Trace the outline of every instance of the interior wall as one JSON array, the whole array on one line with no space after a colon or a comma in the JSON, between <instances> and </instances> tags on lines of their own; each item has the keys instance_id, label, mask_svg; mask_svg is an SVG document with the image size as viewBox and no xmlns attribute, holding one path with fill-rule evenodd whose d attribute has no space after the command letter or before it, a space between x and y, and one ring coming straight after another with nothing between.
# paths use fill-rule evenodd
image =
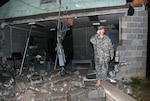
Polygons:
<instances>
[{"instance_id":1,"label":"interior wall","mask_svg":"<svg viewBox=\"0 0 150 101\"><path fill-rule=\"evenodd\" d=\"M10 48L11 51L9 52L11 52L10 55L10 57L12 52L19 52L23 53L24 50L27 37L28 33L27 35L28 31L23 31L19 29L11 28L10 26L9 30L10 28L9 36L10 34L10 43L9 43L11 47Z\"/></svg>"},{"instance_id":2,"label":"interior wall","mask_svg":"<svg viewBox=\"0 0 150 101\"><path fill-rule=\"evenodd\" d=\"M108 29L110 30L105 30L105 35L107 35L111 40L112 44L114 48L115 51L117 46L118 46L119 42L119 31L116 29Z\"/></svg>"},{"instance_id":3,"label":"interior wall","mask_svg":"<svg viewBox=\"0 0 150 101\"><path fill-rule=\"evenodd\" d=\"M71 59L72 61L73 55L73 40L72 27L69 28L71 29L67 31L66 34L65 38L63 42L63 46L66 59L66 66L69 62L70 64Z\"/></svg>"},{"instance_id":4,"label":"interior wall","mask_svg":"<svg viewBox=\"0 0 150 101\"><path fill-rule=\"evenodd\" d=\"M1 33L3 37L1 41L2 41L0 52L2 54L1 57L8 56L12 55L11 54L11 50L10 37L10 28L8 27L4 27L6 28L2 29L3 34Z\"/></svg>"},{"instance_id":5,"label":"interior wall","mask_svg":"<svg viewBox=\"0 0 150 101\"><path fill-rule=\"evenodd\" d=\"M23 56L25 50L26 42L27 44L27 39L29 34L29 30L19 29L21 28L16 28L8 27L8 26L4 28L4 38L2 42L2 48L0 49L0 53L4 55L1 57L11 57L13 52L20 52L22 55ZM46 32L45 34L37 32L32 30L31 32L31 36L34 37L35 45L36 43L37 47L36 49L28 49L26 54L29 54L29 56L34 56L40 54L44 54L44 50L48 48L48 37ZM28 45L29 47L29 44ZM31 52L33 53L30 53Z\"/></svg>"},{"instance_id":6,"label":"interior wall","mask_svg":"<svg viewBox=\"0 0 150 101\"><path fill-rule=\"evenodd\" d=\"M92 44L90 43L90 39L92 35L96 34L96 29L93 27L89 27L91 28L86 28L74 29L73 32L73 56L74 56L73 59L94 59L93 55L94 53ZM105 34L109 37L110 37L111 40L114 47L115 48L117 47L119 40L119 31L115 29L108 29L110 30L105 30Z\"/></svg>"},{"instance_id":7,"label":"interior wall","mask_svg":"<svg viewBox=\"0 0 150 101\"><path fill-rule=\"evenodd\" d=\"M95 31L94 27L87 27L89 28L84 28L74 29L73 32L73 59L93 59L93 52L92 45L90 43L90 37L96 33L96 29Z\"/></svg>"}]
</instances>

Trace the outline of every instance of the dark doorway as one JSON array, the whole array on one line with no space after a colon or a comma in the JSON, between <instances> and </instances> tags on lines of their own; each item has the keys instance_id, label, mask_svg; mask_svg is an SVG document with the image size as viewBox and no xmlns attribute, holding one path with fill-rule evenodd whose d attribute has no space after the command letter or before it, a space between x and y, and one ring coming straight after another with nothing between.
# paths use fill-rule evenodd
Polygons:
<instances>
[{"instance_id":1,"label":"dark doorway","mask_svg":"<svg viewBox=\"0 0 150 101\"><path fill-rule=\"evenodd\" d=\"M150 77L150 27L149 29L150 23L150 9L149 7L148 14L148 35L147 48L147 64L146 75L149 79Z\"/></svg>"}]
</instances>

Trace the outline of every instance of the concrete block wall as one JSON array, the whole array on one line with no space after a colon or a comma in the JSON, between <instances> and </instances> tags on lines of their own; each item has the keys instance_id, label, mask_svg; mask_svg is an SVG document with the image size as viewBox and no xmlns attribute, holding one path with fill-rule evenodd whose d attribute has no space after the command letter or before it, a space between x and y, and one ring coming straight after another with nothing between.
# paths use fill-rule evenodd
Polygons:
<instances>
[{"instance_id":1,"label":"concrete block wall","mask_svg":"<svg viewBox=\"0 0 150 101\"><path fill-rule=\"evenodd\" d=\"M120 71L117 75L119 77L127 77L125 76L132 77L142 77L142 78L146 76L146 69L147 47L147 39L148 21L148 13L146 10L140 11L136 11L135 9L135 12L133 16L125 16L121 18L120 19L119 25L120 29L120 39L121 43L120 44L117 48L116 52L119 53L120 58L120 62L127 62L127 65L121 66Z\"/></svg>"}]
</instances>

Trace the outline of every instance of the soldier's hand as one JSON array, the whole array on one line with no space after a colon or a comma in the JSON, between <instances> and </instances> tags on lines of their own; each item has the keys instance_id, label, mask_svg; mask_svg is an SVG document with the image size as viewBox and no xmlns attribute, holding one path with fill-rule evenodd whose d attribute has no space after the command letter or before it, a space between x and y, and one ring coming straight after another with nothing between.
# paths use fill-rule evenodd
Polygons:
<instances>
[{"instance_id":1,"label":"soldier's hand","mask_svg":"<svg viewBox=\"0 0 150 101\"><path fill-rule=\"evenodd\" d=\"M110 60L113 60L113 57L111 55Z\"/></svg>"}]
</instances>

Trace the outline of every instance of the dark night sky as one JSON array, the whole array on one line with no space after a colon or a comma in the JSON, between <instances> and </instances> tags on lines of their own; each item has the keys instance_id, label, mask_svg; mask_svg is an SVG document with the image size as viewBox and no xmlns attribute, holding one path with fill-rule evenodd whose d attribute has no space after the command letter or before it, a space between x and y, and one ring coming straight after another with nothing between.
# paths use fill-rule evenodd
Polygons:
<instances>
[{"instance_id":1,"label":"dark night sky","mask_svg":"<svg viewBox=\"0 0 150 101\"><path fill-rule=\"evenodd\" d=\"M5 3L9 1L10 0L0 0L0 7L5 4Z\"/></svg>"}]
</instances>

